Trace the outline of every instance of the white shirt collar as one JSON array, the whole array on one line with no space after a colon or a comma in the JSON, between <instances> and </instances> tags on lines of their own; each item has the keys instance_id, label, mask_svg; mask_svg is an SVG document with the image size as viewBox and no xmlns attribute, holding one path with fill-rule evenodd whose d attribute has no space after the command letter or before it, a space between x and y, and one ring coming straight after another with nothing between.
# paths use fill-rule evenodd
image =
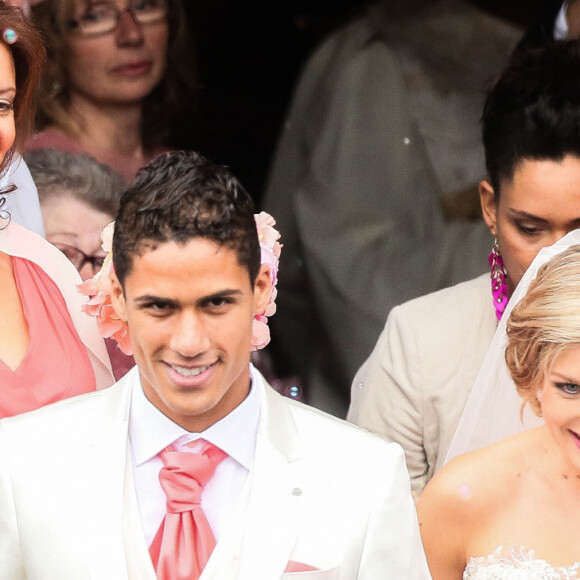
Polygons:
<instances>
[{"instance_id":1,"label":"white shirt collar","mask_svg":"<svg viewBox=\"0 0 580 580\"><path fill-rule=\"evenodd\" d=\"M138 371L134 374L130 415L129 430L134 462L134 466L139 466L154 457L167 446L177 442L177 446L202 438L214 444L248 470L252 469L260 414L261 396L253 375L254 369L250 364L250 391L247 397L225 417L200 433L191 433L176 424L152 404L145 396Z\"/></svg>"}]
</instances>

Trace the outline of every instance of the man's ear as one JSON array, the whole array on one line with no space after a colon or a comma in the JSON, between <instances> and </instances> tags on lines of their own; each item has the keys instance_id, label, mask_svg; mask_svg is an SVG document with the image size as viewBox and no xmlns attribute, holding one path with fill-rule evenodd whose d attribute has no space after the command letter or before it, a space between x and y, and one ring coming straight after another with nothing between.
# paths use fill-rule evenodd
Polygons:
<instances>
[{"instance_id":1,"label":"man's ear","mask_svg":"<svg viewBox=\"0 0 580 580\"><path fill-rule=\"evenodd\" d=\"M262 264L254 283L254 303L253 314L263 314L265 311L269 303L272 290L272 286L270 276L270 267L266 264Z\"/></svg>"},{"instance_id":2,"label":"man's ear","mask_svg":"<svg viewBox=\"0 0 580 580\"><path fill-rule=\"evenodd\" d=\"M118 316L125 322L127 322L126 306L124 292L122 287L115 273L113 272L109 274L109 278L111 283L111 301L114 308Z\"/></svg>"},{"instance_id":3,"label":"man's ear","mask_svg":"<svg viewBox=\"0 0 580 580\"><path fill-rule=\"evenodd\" d=\"M497 201L493 187L486 181L484 180L479 183L479 194L483 218L487 225L493 237L495 237L497 233Z\"/></svg>"}]
</instances>

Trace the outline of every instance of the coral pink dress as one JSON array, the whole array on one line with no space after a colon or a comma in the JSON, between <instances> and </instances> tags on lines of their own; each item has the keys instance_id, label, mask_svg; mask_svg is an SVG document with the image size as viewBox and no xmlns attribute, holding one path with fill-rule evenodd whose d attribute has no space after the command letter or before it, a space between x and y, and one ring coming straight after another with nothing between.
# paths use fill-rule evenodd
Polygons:
<instances>
[{"instance_id":1,"label":"coral pink dress","mask_svg":"<svg viewBox=\"0 0 580 580\"><path fill-rule=\"evenodd\" d=\"M54 281L36 264L23 258L12 257L14 277L29 331L30 338L26 354L18 368L13 371L0 359L0 417L5 417L32 410L56 401L96 390L95 375L86 350L75 328L62 295Z\"/></svg>"}]
</instances>

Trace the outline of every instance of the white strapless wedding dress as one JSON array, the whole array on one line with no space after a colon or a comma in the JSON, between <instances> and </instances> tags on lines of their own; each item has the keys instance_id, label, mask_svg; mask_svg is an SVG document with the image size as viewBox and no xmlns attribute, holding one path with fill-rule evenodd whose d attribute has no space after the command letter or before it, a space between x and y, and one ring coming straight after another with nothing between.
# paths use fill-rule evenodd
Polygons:
<instances>
[{"instance_id":1,"label":"white strapless wedding dress","mask_svg":"<svg viewBox=\"0 0 580 580\"><path fill-rule=\"evenodd\" d=\"M500 546L490 555L470 559L463 575L463 580L574 580L579 578L580 561L568 567L555 567L546 561L534 558L534 551L519 547L514 547L507 551Z\"/></svg>"}]
</instances>

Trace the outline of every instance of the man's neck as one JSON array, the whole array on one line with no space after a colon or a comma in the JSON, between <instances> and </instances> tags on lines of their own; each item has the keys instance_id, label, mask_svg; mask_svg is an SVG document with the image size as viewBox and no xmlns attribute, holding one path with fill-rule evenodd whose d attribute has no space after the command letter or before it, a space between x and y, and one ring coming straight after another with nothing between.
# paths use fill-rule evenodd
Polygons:
<instances>
[{"instance_id":1,"label":"man's neck","mask_svg":"<svg viewBox=\"0 0 580 580\"><path fill-rule=\"evenodd\" d=\"M143 156L143 148L141 130L142 105L139 103L127 105L121 105L109 104L99 105L86 99L82 96L76 95L71 98L69 112L82 129L79 139L89 153L93 150L106 150L128 156L139 158Z\"/></svg>"}]
</instances>

